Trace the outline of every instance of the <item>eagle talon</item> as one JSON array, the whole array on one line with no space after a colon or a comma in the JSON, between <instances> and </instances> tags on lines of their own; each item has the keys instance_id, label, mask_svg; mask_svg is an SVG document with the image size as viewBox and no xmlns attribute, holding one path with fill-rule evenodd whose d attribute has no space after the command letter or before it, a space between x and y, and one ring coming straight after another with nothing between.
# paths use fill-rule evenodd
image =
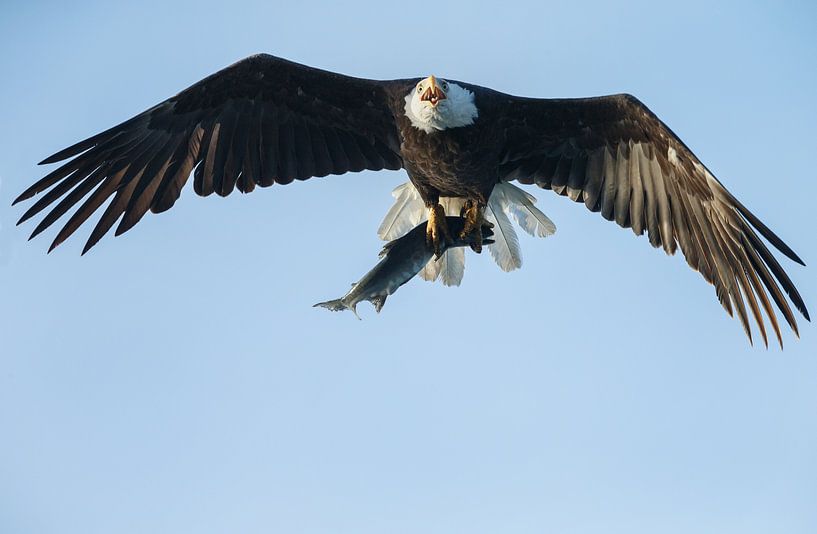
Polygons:
<instances>
[{"instance_id":1,"label":"eagle talon","mask_svg":"<svg viewBox=\"0 0 817 534\"><path fill-rule=\"evenodd\" d=\"M461 214L465 219L464 227L460 234L461 238L471 241L470 248L477 253L481 253L483 241L482 236L482 227L493 228L493 224L484 218L484 207L476 202L468 200L463 208Z\"/></svg>"},{"instance_id":2,"label":"eagle talon","mask_svg":"<svg viewBox=\"0 0 817 534\"><path fill-rule=\"evenodd\" d=\"M435 259L439 259L442 255L443 251L440 243L443 242L447 245L453 244L453 239L451 235L447 224L443 207L439 204L435 204L429 207L429 214L426 232L426 242L429 248L433 250L435 255Z\"/></svg>"}]
</instances>

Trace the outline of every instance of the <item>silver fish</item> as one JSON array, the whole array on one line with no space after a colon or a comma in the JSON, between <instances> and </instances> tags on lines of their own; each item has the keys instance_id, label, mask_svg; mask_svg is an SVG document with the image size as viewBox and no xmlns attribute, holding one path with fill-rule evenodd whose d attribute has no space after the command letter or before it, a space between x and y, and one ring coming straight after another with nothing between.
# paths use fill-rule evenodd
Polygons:
<instances>
[{"instance_id":1,"label":"silver fish","mask_svg":"<svg viewBox=\"0 0 817 534\"><path fill-rule=\"evenodd\" d=\"M341 298L315 304L313 307L324 307L332 311L350 310L360 319L355 306L360 302L366 300L372 303L375 309L379 313L388 297L417 274L434 256L434 251L426 244L426 229L427 223L423 222L403 236L387 243L379 255L381 259L379 263L354 284L348 293ZM464 224L464 219L460 217L446 217L449 230L453 239L452 243L444 245L440 253L450 248L469 246L473 243L473 233L464 239L459 236ZM494 242L489 239L494 233L486 226L482 227L483 245Z\"/></svg>"}]
</instances>

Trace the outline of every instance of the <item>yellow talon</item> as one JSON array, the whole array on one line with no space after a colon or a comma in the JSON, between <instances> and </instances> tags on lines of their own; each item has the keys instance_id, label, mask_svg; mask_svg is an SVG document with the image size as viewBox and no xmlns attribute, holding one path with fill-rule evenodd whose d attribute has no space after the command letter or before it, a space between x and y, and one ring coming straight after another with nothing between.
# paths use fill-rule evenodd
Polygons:
<instances>
[{"instance_id":1,"label":"yellow talon","mask_svg":"<svg viewBox=\"0 0 817 534\"><path fill-rule=\"evenodd\" d=\"M447 245L453 242L445 217L445 212L443 207L437 203L429 207L429 213L427 226L426 241L429 247L433 249L437 260L442 255L441 238Z\"/></svg>"},{"instance_id":2,"label":"yellow talon","mask_svg":"<svg viewBox=\"0 0 817 534\"><path fill-rule=\"evenodd\" d=\"M460 234L461 238L466 239L470 234L474 234L471 247L476 253L480 253L482 249L482 232L481 227L486 226L493 229L493 224L488 221L484 218L484 206L480 206L476 201L468 200L463 209L465 221L463 229Z\"/></svg>"}]
</instances>

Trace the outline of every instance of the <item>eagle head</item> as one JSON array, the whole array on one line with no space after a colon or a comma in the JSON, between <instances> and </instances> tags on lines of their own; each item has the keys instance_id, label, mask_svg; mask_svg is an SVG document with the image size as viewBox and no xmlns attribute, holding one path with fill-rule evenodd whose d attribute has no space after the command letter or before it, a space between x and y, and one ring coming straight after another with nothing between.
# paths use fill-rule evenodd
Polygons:
<instances>
[{"instance_id":1,"label":"eagle head","mask_svg":"<svg viewBox=\"0 0 817 534\"><path fill-rule=\"evenodd\" d=\"M466 89L455 83L444 80L432 75L419 81L406 97L405 113L414 127L429 133L440 130L471 125L478 115L473 92Z\"/></svg>"}]
</instances>

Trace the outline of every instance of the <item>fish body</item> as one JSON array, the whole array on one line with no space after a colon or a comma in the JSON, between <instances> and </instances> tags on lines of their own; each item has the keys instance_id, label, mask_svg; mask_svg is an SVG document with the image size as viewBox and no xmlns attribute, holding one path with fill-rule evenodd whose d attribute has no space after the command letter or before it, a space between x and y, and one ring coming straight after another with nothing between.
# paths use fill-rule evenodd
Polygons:
<instances>
[{"instance_id":1,"label":"fish body","mask_svg":"<svg viewBox=\"0 0 817 534\"><path fill-rule=\"evenodd\" d=\"M351 310L359 320L355 305L364 300L371 302L375 309L379 313L388 297L417 274L433 258L434 252L426 243L426 230L427 222L423 222L401 237L386 244L380 254L381 260L357 282L353 284L348 293L341 298L315 304L314 307L324 307L332 311ZM454 242L444 245L442 252L450 248L469 246L473 243L473 233L463 239L460 235L465 221L462 217L445 217ZM492 242L489 238L494 234L488 227L482 227L483 244L488 244Z\"/></svg>"}]
</instances>

